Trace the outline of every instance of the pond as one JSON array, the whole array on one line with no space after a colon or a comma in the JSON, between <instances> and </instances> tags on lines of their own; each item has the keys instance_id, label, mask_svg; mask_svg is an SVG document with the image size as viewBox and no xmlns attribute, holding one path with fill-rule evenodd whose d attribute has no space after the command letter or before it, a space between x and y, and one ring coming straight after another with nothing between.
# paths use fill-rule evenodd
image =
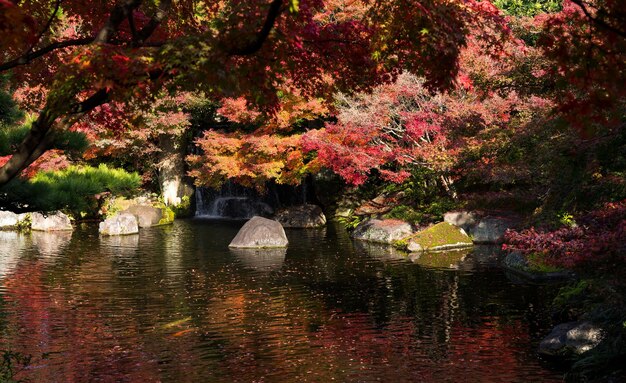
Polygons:
<instances>
[{"instance_id":1,"label":"pond","mask_svg":"<svg viewBox=\"0 0 626 383\"><path fill-rule=\"evenodd\" d=\"M228 250L227 246L242 222L189 220L166 227L144 229L139 235L117 238L99 237L96 226L87 225L70 234L0 232L0 348L32 356L31 364L18 371L17 378L38 382L432 382L486 381L499 382L561 381L561 374L539 359L535 352L539 340L549 329L548 305L555 293L554 288L512 283L495 262L497 249L488 248L409 259L389 248L353 243L344 230L332 225L320 230L288 230L289 249L265 252Z\"/></svg>"}]
</instances>

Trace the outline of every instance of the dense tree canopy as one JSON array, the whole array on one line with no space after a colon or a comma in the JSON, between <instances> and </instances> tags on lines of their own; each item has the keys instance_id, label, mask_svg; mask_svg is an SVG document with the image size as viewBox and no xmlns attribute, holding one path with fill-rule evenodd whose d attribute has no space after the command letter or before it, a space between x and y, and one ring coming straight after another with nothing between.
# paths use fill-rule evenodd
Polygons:
<instances>
[{"instance_id":1,"label":"dense tree canopy","mask_svg":"<svg viewBox=\"0 0 626 383\"><path fill-rule=\"evenodd\" d=\"M478 23L497 25L503 21L496 8L488 2L426 1L417 5L409 1L214 1L143 1L139 0L83 2L65 1L27 1L16 3L4 0L0 4L2 61L0 71L9 72L12 87L27 87L23 93L24 105L39 112L28 135L0 171L0 183L5 183L38 158L50 147L57 132L68 129L86 113L107 102L134 102L140 106L164 88L173 93L185 90L202 91L212 98L243 97L266 112L274 110L279 101L277 89L285 88L309 98L330 99L335 90L364 90L404 69L426 76L431 86L444 86L450 82L458 68L457 59L460 48L464 45L470 25Z\"/></svg>"}]
</instances>

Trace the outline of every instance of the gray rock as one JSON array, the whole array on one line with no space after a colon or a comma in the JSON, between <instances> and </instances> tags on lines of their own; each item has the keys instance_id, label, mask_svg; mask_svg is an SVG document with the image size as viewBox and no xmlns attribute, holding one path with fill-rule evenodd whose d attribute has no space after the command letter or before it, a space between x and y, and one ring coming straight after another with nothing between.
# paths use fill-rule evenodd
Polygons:
<instances>
[{"instance_id":1,"label":"gray rock","mask_svg":"<svg viewBox=\"0 0 626 383\"><path fill-rule=\"evenodd\" d=\"M502 243L504 240L504 235L507 229L515 228L518 224L513 220L508 218L494 217L485 217L469 232L472 235L474 243Z\"/></svg>"},{"instance_id":2,"label":"gray rock","mask_svg":"<svg viewBox=\"0 0 626 383\"><path fill-rule=\"evenodd\" d=\"M295 206L283 209L277 212L274 219L281 223L284 228L315 228L324 226L326 223L326 218L322 210L318 205L307 204L303 205Z\"/></svg>"},{"instance_id":3,"label":"gray rock","mask_svg":"<svg viewBox=\"0 0 626 383\"><path fill-rule=\"evenodd\" d=\"M519 251L514 251L507 254L503 261L503 265L508 268L519 270L527 270L529 265L527 260Z\"/></svg>"},{"instance_id":4,"label":"gray rock","mask_svg":"<svg viewBox=\"0 0 626 383\"><path fill-rule=\"evenodd\" d=\"M0 230L11 229L16 228L19 222L19 218L18 214L8 211L0 211Z\"/></svg>"},{"instance_id":5,"label":"gray rock","mask_svg":"<svg viewBox=\"0 0 626 383\"><path fill-rule=\"evenodd\" d=\"M477 213L468 211L454 211L445 213L443 217L444 221L450 224L461 228L467 233L471 233L479 221L479 216Z\"/></svg>"},{"instance_id":6,"label":"gray rock","mask_svg":"<svg viewBox=\"0 0 626 383\"><path fill-rule=\"evenodd\" d=\"M457 227L446 222L440 222L417 233L408 240L407 248L410 252L431 251L438 251L465 248L474 246L472 241L462 228Z\"/></svg>"},{"instance_id":7,"label":"gray rock","mask_svg":"<svg viewBox=\"0 0 626 383\"><path fill-rule=\"evenodd\" d=\"M341 217L346 218L350 217L353 213L354 212L353 209L345 207L338 207L335 212L335 217Z\"/></svg>"},{"instance_id":8,"label":"gray rock","mask_svg":"<svg viewBox=\"0 0 626 383\"><path fill-rule=\"evenodd\" d=\"M52 213L45 215L41 213L36 212L31 214L31 221L32 219L31 229L34 231L60 231L73 230L72 226L71 221L68 216L61 212Z\"/></svg>"},{"instance_id":9,"label":"gray rock","mask_svg":"<svg viewBox=\"0 0 626 383\"><path fill-rule=\"evenodd\" d=\"M163 213L161 209L152 206L144 205L134 205L121 212L134 215L136 217L139 227L144 228L158 225L163 217Z\"/></svg>"},{"instance_id":10,"label":"gray rock","mask_svg":"<svg viewBox=\"0 0 626 383\"><path fill-rule=\"evenodd\" d=\"M246 222L228 246L232 248L279 248L288 246L288 241L284 230L281 224L277 221L257 216L253 216L250 220Z\"/></svg>"},{"instance_id":11,"label":"gray rock","mask_svg":"<svg viewBox=\"0 0 626 383\"><path fill-rule=\"evenodd\" d=\"M380 243L393 244L394 242L405 238L413 234L413 230L410 224L401 220L391 219L382 220L376 219L370 219L361 223L357 226L352 234L353 239Z\"/></svg>"},{"instance_id":12,"label":"gray rock","mask_svg":"<svg viewBox=\"0 0 626 383\"><path fill-rule=\"evenodd\" d=\"M100 234L105 235L123 235L134 234L138 233L139 229L138 225L138 221L134 214L127 213L121 213L109 218L99 224L99 230Z\"/></svg>"},{"instance_id":13,"label":"gray rock","mask_svg":"<svg viewBox=\"0 0 626 383\"><path fill-rule=\"evenodd\" d=\"M409 240L409 241L406 248L409 252L421 252L425 250L422 246L422 245L412 240Z\"/></svg>"},{"instance_id":14,"label":"gray rock","mask_svg":"<svg viewBox=\"0 0 626 383\"><path fill-rule=\"evenodd\" d=\"M586 321L582 322L570 322L561 324L554 327L550 334L542 340L539 346L539 353L548 356L558 356L567 357L579 355L594 348L602 341L604 333L601 328L595 326L589 322Z\"/></svg>"}]
</instances>

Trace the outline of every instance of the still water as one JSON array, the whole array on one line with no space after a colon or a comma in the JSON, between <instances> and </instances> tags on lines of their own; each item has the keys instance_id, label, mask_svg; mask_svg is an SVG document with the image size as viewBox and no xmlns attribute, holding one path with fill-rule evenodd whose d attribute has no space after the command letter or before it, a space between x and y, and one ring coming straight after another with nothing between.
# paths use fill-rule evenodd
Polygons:
<instances>
[{"instance_id":1,"label":"still water","mask_svg":"<svg viewBox=\"0 0 626 383\"><path fill-rule=\"evenodd\" d=\"M242 223L194 220L179 221L170 226L143 230L139 235L116 238L99 237L95 226L85 226L70 234L0 232L0 348L33 356L30 365L17 371L17 378L35 382L479 382L559 382L561 375L535 356L537 343L550 326L548 305L556 289L512 283L497 265L493 249L485 248L411 260L388 248L353 243L342 229L333 226L320 230L287 230L290 243L288 250L258 251L233 251L226 248Z\"/></svg>"}]
</instances>

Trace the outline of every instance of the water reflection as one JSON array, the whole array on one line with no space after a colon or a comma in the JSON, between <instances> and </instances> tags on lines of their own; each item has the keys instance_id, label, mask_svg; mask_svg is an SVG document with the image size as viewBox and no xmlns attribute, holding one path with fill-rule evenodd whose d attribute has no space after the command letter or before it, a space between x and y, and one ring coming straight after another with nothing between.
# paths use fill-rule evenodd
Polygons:
<instances>
[{"instance_id":1,"label":"water reflection","mask_svg":"<svg viewBox=\"0 0 626 383\"><path fill-rule=\"evenodd\" d=\"M354 246L357 252L364 254L372 258L377 259L382 261L397 260L407 260L407 254L390 245L386 245L362 241L354 241Z\"/></svg>"},{"instance_id":2,"label":"water reflection","mask_svg":"<svg viewBox=\"0 0 626 383\"><path fill-rule=\"evenodd\" d=\"M100 236L100 242L102 246L111 248L117 250L125 251L126 250L131 250L133 251L137 249L139 245L139 234L130 234L132 235L110 236Z\"/></svg>"},{"instance_id":3,"label":"water reflection","mask_svg":"<svg viewBox=\"0 0 626 383\"><path fill-rule=\"evenodd\" d=\"M10 231L4 231L0 230L0 278L3 278L7 274L11 272L17 263L19 256L24 250L27 244L27 239L25 235L21 233Z\"/></svg>"},{"instance_id":4,"label":"water reflection","mask_svg":"<svg viewBox=\"0 0 626 383\"><path fill-rule=\"evenodd\" d=\"M72 231L52 231L48 232L40 231L31 231L30 236L33 244L41 255L52 257L59 256L64 250L70 242L72 238Z\"/></svg>"},{"instance_id":5,"label":"water reflection","mask_svg":"<svg viewBox=\"0 0 626 383\"><path fill-rule=\"evenodd\" d=\"M460 265L465 262L468 256L473 251L469 249L463 249L461 250L453 250L437 252L428 252L410 253L409 258L412 262L424 267L450 269L459 269ZM467 267L464 269L472 269Z\"/></svg>"},{"instance_id":6,"label":"water reflection","mask_svg":"<svg viewBox=\"0 0 626 383\"><path fill-rule=\"evenodd\" d=\"M240 249L231 248L230 251L244 266L253 270L262 271L268 271L280 269L284 262L287 252L287 248L256 249L252 249L238 248Z\"/></svg>"},{"instance_id":7,"label":"water reflection","mask_svg":"<svg viewBox=\"0 0 626 383\"><path fill-rule=\"evenodd\" d=\"M553 292L538 287L511 286L499 270L477 268L472 273L426 268L388 254L380 249L360 247L332 227L326 233L302 231L299 237L289 233L290 247L265 259L250 253L230 252L226 246L239 227L208 223L179 222L167 230L144 230L137 239L120 237L120 241L99 239L95 231L77 231L68 245L61 247L55 263L44 263L35 247L22 246L12 271L0 279L0 340L2 347L34 355L34 365L17 376L35 382L318 382L417 381L442 382L463 380L520 382L561 380L559 375L537 361L534 350L538 335L548 326L546 305Z\"/></svg>"}]
</instances>

